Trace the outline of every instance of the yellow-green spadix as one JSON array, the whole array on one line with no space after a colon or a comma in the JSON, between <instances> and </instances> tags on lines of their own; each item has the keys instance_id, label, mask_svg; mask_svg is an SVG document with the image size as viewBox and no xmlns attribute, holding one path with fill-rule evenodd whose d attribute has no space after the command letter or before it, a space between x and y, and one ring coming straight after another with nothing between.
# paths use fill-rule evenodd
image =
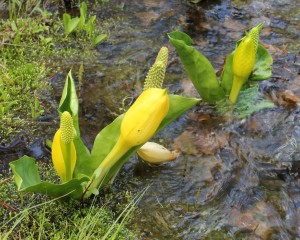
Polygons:
<instances>
[{"instance_id":1,"label":"yellow-green spadix","mask_svg":"<svg viewBox=\"0 0 300 240\"><path fill-rule=\"evenodd\" d=\"M179 153L180 152L175 151L171 151L159 144L154 142L146 142L137 152L140 158L141 158L145 161L152 164L159 164L172 161L176 159L178 157Z\"/></svg>"},{"instance_id":2,"label":"yellow-green spadix","mask_svg":"<svg viewBox=\"0 0 300 240\"><path fill-rule=\"evenodd\" d=\"M60 127L55 134L52 145L52 161L55 169L57 173L60 177L62 182L71 181L76 162L76 150L73 141L74 137L74 133L73 120L69 112L66 111L61 114Z\"/></svg>"},{"instance_id":3,"label":"yellow-green spadix","mask_svg":"<svg viewBox=\"0 0 300 240\"><path fill-rule=\"evenodd\" d=\"M106 174L117 161L127 152L133 147L138 146L145 143L154 135L169 109L169 97L166 89L154 88L149 88L143 92L125 114L121 123L120 130L120 135L114 147L94 172L93 178L85 197L87 197L98 188Z\"/></svg>"},{"instance_id":4,"label":"yellow-green spadix","mask_svg":"<svg viewBox=\"0 0 300 240\"><path fill-rule=\"evenodd\" d=\"M255 63L256 58L256 54L258 46L259 33L264 24L262 23L257 26L251 29L249 33L246 33L246 37L242 38L234 53L232 67L234 76L233 81L232 88L230 94L229 99L232 103L236 103L241 87L247 82L250 75L253 70Z\"/></svg>"}]
</instances>

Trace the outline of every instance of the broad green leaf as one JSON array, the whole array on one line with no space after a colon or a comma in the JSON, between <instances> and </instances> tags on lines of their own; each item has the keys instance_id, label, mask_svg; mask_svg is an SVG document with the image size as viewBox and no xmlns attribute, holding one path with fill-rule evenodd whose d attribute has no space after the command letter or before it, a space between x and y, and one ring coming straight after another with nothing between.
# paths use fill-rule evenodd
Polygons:
<instances>
[{"instance_id":1,"label":"broad green leaf","mask_svg":"<svg viewBox=\"0 0 300 240\"><path fill-rule=\"evenodd\" d=\"M74 125L75 128L77 133L76 134L80 136L79 126L78 121L78 99L74 82L71 71L69 71L66 80L62 94L58 109L59 114L61 115L64 111L68 111L72 116Z\"/></svg>"},{"instance_id":2,"label":"broad green leaf","mask_svg":"<svg viewBox=\"0 0 300 240\"><path fill-rule=\"evenodd\" d=\"M233 74L232 65L234 52L231 53L231 54L226 57L225 65L224 66L220 80L221 80L221 86L224 90L227 96L230 92L232 87L233 78Z\"/></svg>"},{"instance_id":3,"label":"broad green leaf","mask_svg":"<svg viewBox=\"0 0 300 240\"><path fill-rule=\"evenodd\" d=\"M168 36L172 44L175 48L180 58L187 73L204 102L214 103L220 99L224 98L225 94L223 90L220 86L216 75L213 67L206 57L203 55L193 47L191 46L192 40L186 33L175 31L168 34Z\"/></svg>"},{"instance_id":4,"label":"broad green leaf","mask_svg":"<svg viewBox=\"0 0 300 240\"><path fill-rule=\"evenodd\" d=\"M65 13L63 15L63 19L64 27L66 35L68 35L73 31L74 31L77 26L78 26L80 20L77 16L76 18L71 18L71 16L69 14Z\"/></svg>"},{"instance_id":5,"label":"broad green leaf","mask_svg":"<svg viewBox=\"0 0 300 240\"><path fill-rule=\"evenodd\" d=\"M68 32L68 26L71 19L71 16L69 14L65 13L63 15L63 22L65 33L66 35L70 34Z\"/></svg>"},{"instance_id":6,"label":"broad green leaf","mask_svg":"<svg viewBox=\"0 0 300 240\"><path fill-rule=\"evenodd\" d=\"M111 150L114 146L118 139L120 134L120 127L122 120L123 114L115 119L112 123L103 129L97 136L95 140L91 155L91 161L88 167L92 173L100 164ZM200 99L190 98L186 98L181 96L175 95L169 95L170 99L170 105L169 110L165 118L162 122L160 126L157 131L158 132L181 115L200 101ZM126 162L130 156L134 154L141 146L137 146L130 149L110 170L102 184L106 184L119 170Z\"/></svg>"},{"instance_id":7,"label":"broad green leaf","mask_svg":"<svg viewBox=\"0 0 300 240\"><path fill-rule=\"evenodd\" d=\"M35 164L35 160L25 155L18 160L14 161L9 164L14 174L14 178L18 188L18 191L21 191L26 188L30 186L38 184L41 182L37 167Z\"/></svg>"},{"instance_id":8,"label":"broad green leaf","mask_svg":"<svg viewBox=\"0 0 300 240\"><path fill-rule=\"evenodd\" d=\"M270 78L272 75L272 68L273 60L271 55L270 54L263 46L259 45L257 51L256 60L253 72L251 76L250 75L250 80L264 80Z\"/></svg>"},{"instance_id":9,"label":"broad green leaf","mask_svg":"<svg viewBox=\"0 0 300 240\"><path fill-rule=\"evenodd\" d=\"M54 197L64 197L69 198L80 199L83 193L83 184L90 179L86 177L79 179L73 179L67 183L61 184L56 184L48 182L41 182L37 166L35 163L35 159L31 158L27 156L24 156L19 159L10 163L10 166L14 174L16 184L19 191L24 192L32 192L36 193L45 194Z\"/></svg>"},{"instance_id":10,"label":"broad green leaf","mask_svg":"<svg viewBox=\"0 0 300 240\"><path fill-rule=\"evenodd\" d=\"M107 38L107 34L101 34L97 36L93 39L93 46L95 46L99 43L106 38Z\"/></svg>"}]
</instances>

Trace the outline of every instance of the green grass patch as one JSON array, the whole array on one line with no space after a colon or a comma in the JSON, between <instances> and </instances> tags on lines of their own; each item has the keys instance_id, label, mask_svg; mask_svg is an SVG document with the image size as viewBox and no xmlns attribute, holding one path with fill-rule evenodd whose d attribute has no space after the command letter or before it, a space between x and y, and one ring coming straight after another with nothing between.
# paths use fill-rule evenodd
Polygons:
<instances>
[{"instance_id":1,"label":"green grass patch","mask_svg":"<svg viewBox=\"0 0 300 240\"><path fill-rule=\"evenodd\" d=\"M123 202L115 207L115 211L120 213L115 213L109 205L117 198L112 194L92 199L88 202L82 203L78 201L72 201L66 202L55 199L48 198L40 195L24 194L23 196L16 192L16 187L12 178L0 174L0 239L83 239L126 239L130 240L135 238L134 234L126 228L126 224L130 223L130 219L142 194L135 198L126 192L123 198ZM39 167L45 179L57 180L54 170L47 163L39 162Z\"/></svg>"}]
</instances>

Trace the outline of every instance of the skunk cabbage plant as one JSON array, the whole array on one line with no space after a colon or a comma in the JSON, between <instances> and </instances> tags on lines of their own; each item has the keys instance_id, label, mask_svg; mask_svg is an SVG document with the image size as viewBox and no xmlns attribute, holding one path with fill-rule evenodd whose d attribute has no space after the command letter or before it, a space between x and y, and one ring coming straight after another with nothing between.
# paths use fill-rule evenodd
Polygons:
<instances>
[{"instance_id":1,"label":"skunk cabbage plant","mask_svg":"<svg viewBox=\"0 0 300 240\"><path fill-rule=\"evenodd\" d=\"M24 156L17 160L10 163L14 176L18 191L23 192L32 192L46 194L50 196L57 197L80 199L85 199L94 194L98 194L99 189L110 181L131 156L159 131L195 105L201 99L183 97L178 95L169 94L167 89L161 89L163 81L168 57L168 49L163 47L158 54L155 62L149 71L144 86L144 90L130 108L123 114L118 117L110 124L100 131L96 137L91 151L85 146L80 136L80 130L78 120L78 100L74 83L71 72L68 74L62 95L58 110L60 117L60 127L55 134L52 144L52 159L53 165L62 183L54 183L41 180L35 160L28 156Z\"/></svg>"},{"instance_id":2,"label":"skunk cabbage plant","mask_svg":"<svg viewBox=\"0 0 300 240\"><path fill-rule=\"evenodd\" d=\"M221 75L220 79L216 76L214 68L207 58L192 46L192 39L186 34L179 31L175 31L168 34L171 44L175 47L177 52L186 71L203 101L210 103L215 103L226 98L229 94L229 99L232 103L236 103L240 91L243 85L249 81L247 80L264 80L271 77L271 72L272 58L268 51L262 46L258 44L259 33L263 26L263 22L257 26L253 28L241 39L237 42L235 51L228 55Z\"/></svg>"}]
</instances>

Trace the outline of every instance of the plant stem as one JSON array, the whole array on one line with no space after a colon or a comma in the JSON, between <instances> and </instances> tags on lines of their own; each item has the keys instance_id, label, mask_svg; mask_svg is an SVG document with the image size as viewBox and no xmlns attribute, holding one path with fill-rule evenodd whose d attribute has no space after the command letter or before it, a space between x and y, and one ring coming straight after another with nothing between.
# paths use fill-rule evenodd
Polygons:
<instances>
[{"instance_id":1,"label":"plant stem","mask_svg":"<svg viewBox=\"0 0 300 240\"><path fill-rule=\"evenodd\" d=\"M233 82L231 90L229 97L229 99L234 105L237 102L238 96L242 86L244 84L244 80L236 76L234 76Z\"/></svg>"},{"instance_id":2,"label":"plant stem","mask_svg":"<svg viewBox=\"0 0 300 240\"><path fill-rule=\"evenodd\" d=\"M87 188L84 194L83 199L87 198L93 193L94 189L98 189L101 185L104 179L109 171L117 162L131 147L125 142L121 136L120 136L118 140L113 148L105 158L94 172L92 176L91 181L87 184Z\"/></svg>"}]
</instances>

